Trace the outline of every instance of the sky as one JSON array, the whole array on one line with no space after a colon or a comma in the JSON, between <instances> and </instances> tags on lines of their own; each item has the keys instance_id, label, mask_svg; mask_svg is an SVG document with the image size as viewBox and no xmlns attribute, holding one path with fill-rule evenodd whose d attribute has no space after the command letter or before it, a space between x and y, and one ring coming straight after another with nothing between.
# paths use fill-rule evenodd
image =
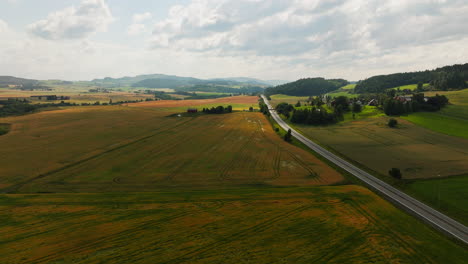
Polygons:
<instances>
[{"instance_id":1,"label":"sky","mask_svg":"<svg viewBox=\"0 0 468 264\"><path fill-rule=\"evenodd\" d=\"M237 77L252 77L267 80L293 80L309 77L342 78L352 81L357 81L374 75L430 69L441 66L468 62L468 0L238 0L55 0L0 0L0 75L40 79L89 80L96 78L129 76L157 73L204 78Z\"/></svg>"}]
</instances>

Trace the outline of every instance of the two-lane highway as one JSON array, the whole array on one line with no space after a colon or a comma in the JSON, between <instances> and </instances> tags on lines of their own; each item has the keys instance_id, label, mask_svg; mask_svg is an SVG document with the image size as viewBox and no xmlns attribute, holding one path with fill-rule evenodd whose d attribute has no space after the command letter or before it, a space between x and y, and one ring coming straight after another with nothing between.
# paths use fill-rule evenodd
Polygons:
<instances>
[{"instance_id":1,"label":"two-lane highway","mask_svg":"<svg viewBox=\"0 0 468 264\"><path fill-rule=\"evenodd\" d=\"M361 180L388 200L392 202L443 232L456 238L468 244L468 228L462 224L432 208L373 176L339 157L315 143L293 129L283 120L278 115L264 95L261 96L268 107L271 115L278 124L286 131L291 129L292 135L301 142L328 160Z\"/></svg>"}]
</instances>

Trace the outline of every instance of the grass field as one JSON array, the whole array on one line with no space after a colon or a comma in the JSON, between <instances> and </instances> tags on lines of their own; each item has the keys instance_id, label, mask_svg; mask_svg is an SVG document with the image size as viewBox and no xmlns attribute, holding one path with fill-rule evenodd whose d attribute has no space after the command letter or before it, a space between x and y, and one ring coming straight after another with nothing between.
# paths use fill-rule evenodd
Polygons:
<instances>
[{"instance_id":1,"label":"grass field","mask_svg":"<svg viewBox=\"0 0 468 264\"><path fill-rule=\"evenodd\" d=\"M441 134L415 125L399 118L400 128L392 129L387 126L388 117L381 116L353 121L340 123L336 125L322 127L294 125L308 136L326 146L383 175L388 175L388 170L393 167L400 168L403 174L403 178L409 179L438 177L438 175L447 176L464 174L468 172L468 140Z\"/></svg>"},{"instance_id":2,"label":"grass field","mask_svg":"<svg viewBox=\"0 0 468 264\"><path fill-rule=\"evenodd\" d=\"M12 132L0 138L1 149L0 154L0 188L10 191L21 192L84 192L107 191L145 191L169 188L200 188L251 185L312 185L337 183L343 180L341 176L315 157L279 139L264 116L259 113L246 113L242 112L220 115L171 116L171 112L157 108L115 106L109 107L72 108L61 111L54 111L19 117L4 119L12 125Z\"/></svg>"},{"instance_id":3,"label":"grass field","mask_svg":"<svg viewBox=\"0 0 468 264\"><path fill-rule=\"evenodd\" d=\"M412 84L408 85L405 85L392 88L389 89L392 89L397 90L399 88L401 90L410 90L412 91L417 89L417 84ZM429 85L429 83L425 83L424 85L423 83L423 87L428 87Z\"/></svg>"},{"instance_id":4,"label":"grass field","mask_svg":"<svg viewBox=\"0 0 468 264\"><path fill-rule=\"evenodd\" d=\"M404 189L411 194L423 201L424 201L438 209L451 215L468 226L468 192L466 191L468 186L468 175L456 176L447 178L412 181L404 185Z\"/></svg>"},{"instance_id":5,"label":"grass field","mask_svg":"<svg viewBox=\"0 0 468 264\"><path fill-rule=\"evenodd\" d=\"M468 89L459 91L437 92L426 93L426 95L431 96L438 94L447 96L451 105L447 106L440 111L436 112L424 112L414 113L404 118L416 124L429 129L445 134L464 138L468 139Z\"/></svg>"},{"instance_id":6,"label":"grass field","mask_svg":"<svg viewBox=\"0 0 468 264\"><path fill-rule=\"evenodd\" d=\"M0 257L3 264L20 263L454 263L465 263L468 256L467 250L442 237L437 233L389 204L366 189L355 186L338 186L336 187L256 189L248 188L223 191L145 193L113 194L98 194L0 195L0 206L2 210L0 226Z\"/></svg>"},{"instance_id":7,"label":"grass field","mask_svg":"<svg viewBox=\"0 0 468 264\"><path fill-rule=\"evenodd\" d=\"M356 84L349 84L347 85L342 87L339 89L346 90L353 90L355 88Z\"/></svg>"}]
</instances>

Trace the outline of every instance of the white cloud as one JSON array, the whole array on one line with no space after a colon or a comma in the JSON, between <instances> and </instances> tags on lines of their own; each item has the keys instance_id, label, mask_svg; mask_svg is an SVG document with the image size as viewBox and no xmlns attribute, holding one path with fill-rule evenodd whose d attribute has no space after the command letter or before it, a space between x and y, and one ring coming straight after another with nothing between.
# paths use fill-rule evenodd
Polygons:
<instances>
[{"instance_id":1,"label":"white cloud","mask_svg":"<svg viewBox=\"0 0 468 264\"><path fill-rule=\"evenodd\" d=\"M140 23L147 20L151 19L152 17L151 13L147 12L139 14L134 14L133 17L133 22L138 23Z\"/></svg>"},{"instance_id":2,"label":"white cloud","mask_svg":"<svg viewBox=\"0 0 468 264\"><path fill-rule=\"evenodd\" d=\"M40 20L28 26L29 31L35 35L47 39L76 39L88 37L94 33L99 32L106 31L109 24L114 20L110 10L107 4L104 0L83 0L78 7L73 6L50 14L46 19Z\"/></svg>"},{"instance_id":3,"label":"white cloud","mask_svg":"<svg viewBox=\"0 0 468 264\"><path fill-rule=\"evenodd\" d=\"M449 43L446 41L457 41L468 36L468 29L465 24L465 15L468 11L468 2L460 0L435 1L427 0L404 1L360 0L338 0L330 1L308 0L282 1L236 0L194 0L190 4L182 6L173 6L167 19L157 22L154 27L151 45L154 49L173 49L195 53L214 54L221 56L257 56L281 58L289 67L303 65L315 70L322 65L334 66L347 64L351 65L373 60L380 61L381 57L393 57L408 63L417 54L425 54L429 57L436 57L431 51L431 43ZM464 59L468 59L468 52L465 48L461 55ZM412 53L400 56L404 50ZM332 76L341 76L337 73Z\"/></svg>"},{"instance_id":4,"label":"white cloud","mask_svg":"<svg viewBox=\"0 0 468 264\"><path fill-rule=\"evenodd\" d=\"M111 27L110 45L91 37L95 32L104 31L112 20L112 16L105 1L92 0L51 14L46 18L31 25L29 30L42 39L22 32L16 32L0 19L0 73L35 78L91 79L108 76L116 77L146 73L164 73L198 77L249 76L267 79L294 79L317 76L330 77L343 77L353 81L378 74L429 69L445 65L468 62L468 30L465 26L464 19L468 9L468 3L463 0L414 0L410 1L358 0L194 0L188 4L171 7L167 17L158 21L150 13L128 14L127 19L132 21L125 33L132 34L132 38L122 36L121 28ZM152 49L144 49L141 45L146 37ZM53 41L73 38L80 41Z\"/></svg>"},{"instance_id":5,"label":"white cloud","mask_svg":"<svg viewBox=\"0 0 468 264\"><path fill-rule=\"evenodd\" d=\"M0 19L0 33L6 32L9 28L7 23L4 21Z\"/></svg>"},{"instance_id":6,"label":"white cloud","mask_svg":"<svg viewBox=\"0 0 468 264\"><path fill-rule=\"evenodd\" d=\"M127 34L132 35L138 35L147 32L147 24L152 17L151 13L147 12L143 13L133 14L133 21L131 25L127 28Z\"/></svg>"}]
</instances>

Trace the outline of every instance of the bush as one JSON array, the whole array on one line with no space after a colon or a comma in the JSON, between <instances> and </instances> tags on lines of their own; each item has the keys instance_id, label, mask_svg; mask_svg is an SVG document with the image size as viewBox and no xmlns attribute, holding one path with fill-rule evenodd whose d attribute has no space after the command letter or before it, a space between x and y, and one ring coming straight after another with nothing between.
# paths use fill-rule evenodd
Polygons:
<instances>
[{"instance_id":1,"label":"bush","mask_svg":"<svg viewBox=\"0 0 468 264\"><path fill-rule=\"evenodd\" d=\"M393 178L400 179L402 178L402 174L399 168L393 168L389 171L389 175L393 177Z\"/></svg>"},{"instance_id":2,"label":"bush","mask_svg":"<svg viewBox=\"0 0 468 264\"><path fill-rule=\"evenodd\" d=\"M398 125L398 121L395 119L391 118L388 122L388 126L392 128L394 128Z\"/></svg>"}]
</instances>

